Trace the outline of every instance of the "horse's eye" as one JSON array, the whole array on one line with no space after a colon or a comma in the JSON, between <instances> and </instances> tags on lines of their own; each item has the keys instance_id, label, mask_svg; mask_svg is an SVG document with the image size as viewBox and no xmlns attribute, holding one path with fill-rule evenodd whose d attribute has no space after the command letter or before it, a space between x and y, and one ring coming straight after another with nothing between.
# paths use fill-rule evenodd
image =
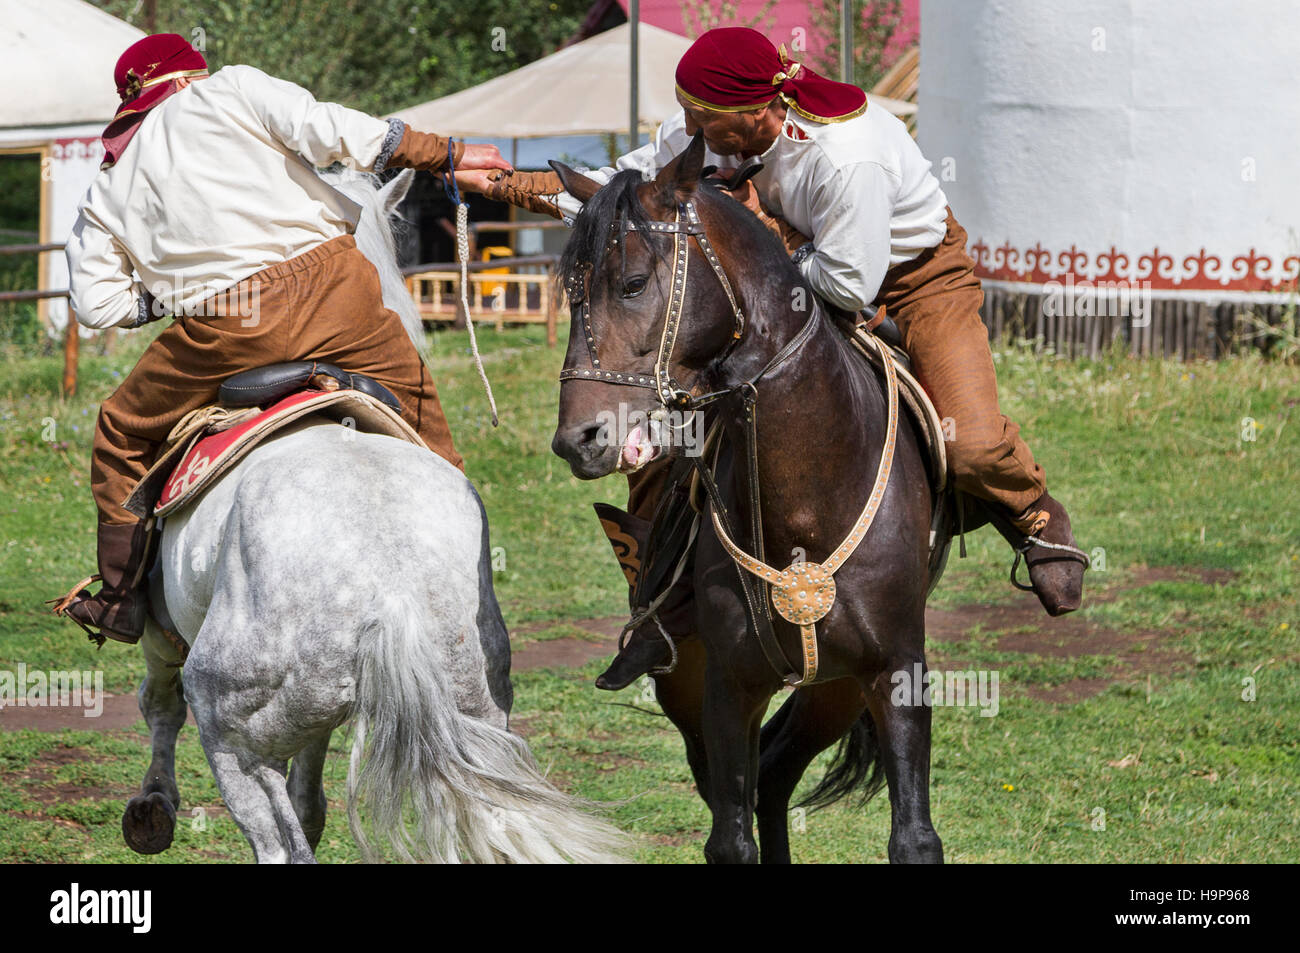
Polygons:
<instances>
[{"instance_id":1,"label":"horse's eye","mask_svg":"<svg viewBox=\"0 0 1300 953\"><path fill-rule=\"evenodd\" d=\"M644 289L647 283L647 278L644 276L639 276L626 279L624 284L623 295L624 298L630 298L638 296Z\"/></svg>"}]
</instances>

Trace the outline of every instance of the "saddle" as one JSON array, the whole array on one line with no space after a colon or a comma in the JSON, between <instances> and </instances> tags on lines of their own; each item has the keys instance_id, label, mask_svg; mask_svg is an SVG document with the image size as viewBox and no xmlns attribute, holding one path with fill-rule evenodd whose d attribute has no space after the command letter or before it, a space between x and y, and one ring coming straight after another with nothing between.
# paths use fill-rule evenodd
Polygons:
<instances>
[{"instance_id":1,"label":"saddle","mask_svg":"<svg viewBox=\"0 0 1300 953\"><path fill-rule=\"evenodd\" d=\"M190 412L173 428L158 459L133 490L123 506L143 520L171 515L194 503L219 476L231 469L258 444L284 428L311 415L323 415L364 432L386 434L424 447L421 437L400 417L400 404L390 390L370 378L323 363L306 361L267 366L235 375L220 385L219 403Z\"/></svg>"}]
</instances>

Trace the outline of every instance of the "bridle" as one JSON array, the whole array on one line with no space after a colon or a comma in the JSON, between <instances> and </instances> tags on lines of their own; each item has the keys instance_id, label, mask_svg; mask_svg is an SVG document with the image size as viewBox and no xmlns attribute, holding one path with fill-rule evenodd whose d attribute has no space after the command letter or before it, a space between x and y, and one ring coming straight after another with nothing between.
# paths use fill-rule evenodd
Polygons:
<instances>
[{"instance_id":1,"label":"bridle","mask_svg":"<svg viewBox=\"0 0 1300 953\"><path fill-rule=\"evenodd\" d=\"M673 236L673 269L658 352L653 371L613 370L602 366L590 320L589 267L581 277L570 276L567 287L573 319L581 321L591 366L565 365L558 380L588 380L653 389L662 407L694 411L727 396L740 395L748 466L748 488L753 556L734 542L735 533L712 472L699 456L690 458L710 500L715 533L737 568L748 616L764 652L777 674L791 687L814 682L819 668L815 624L832 609L835 598L834 572L852 555L864 538L883 499L892 465L898 423L898 385L893 363L884 345L870 338L882 354L888 388L888 422L885 441L873 491L848 536L823 563L798 562L781 571L764 562L757 451L756 412L758 382L794 354L817 328L822 312L815 304L802 328L757 374L734 386L697 396L682 387L671 373L671 359L683 315L688 273L690 238L694 236L728 298L735 322L731 341L714 363L722 363L740 341L747 322L730 282L708 238L692 198L677 205L673 222L651 221L640 227L623 216L610 225L618 234L611 242L626 241L626 233L639 230ZM800 627L803 651L802 672L793 671L773 632L769 603L787 620ZM671 586L625 626L624 633L654 615ZM690 547L679 562L674 577L680 574ZM770 603L766 585L774 587Z\"/></svg>"},{"instance_id":2,"label":"bridle","mask_svg":"<svg viewBox=\"0 0 1300 953\"><path fill-rule=\"evenodd\" d=\"M743 335L746 319L731 284L705 231L692 198L677 205L673 222L650 221L640 226L621 215L610 227L619 234L610 240L613 244L626 243L626 233L636 231L673 235L673 269L658 352L653 371L612 370L602 365L590 319L589 291L585 286L590 277L589 269L580 286L578 276L571 276L566 287L573 317L580 320L590 360L590 367L567 365L560 371L559 380L593 380L652 389L664 407L694 410L734 392L732 388L697 397L682 387L671 372L671 359L683 314L688 273L690 238L695 238L727 296L735 320L731 342L718 360L724 360Z\"/></svg>"}]
</instances>

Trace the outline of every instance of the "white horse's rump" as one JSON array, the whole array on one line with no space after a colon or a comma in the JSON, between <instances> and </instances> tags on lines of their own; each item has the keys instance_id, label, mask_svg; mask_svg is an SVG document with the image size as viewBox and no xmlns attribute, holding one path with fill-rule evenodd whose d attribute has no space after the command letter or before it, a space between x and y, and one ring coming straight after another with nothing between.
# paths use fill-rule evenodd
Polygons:
<instances>
[{"instance_id":1,"label":"white horse's rump","mask_svg":"<svg viewBox=\"0 0 1300 953\"><path fill-rule=\"evenodd\" d=\"M190 508L167 521L160 546L167 609L190 647L182 688L174 651L151 623L143 641L149 668L140 703L154 737L154 762L123 823L129 839L148 845L178 804L171 752L188 700L223 797L261 861L311 861L325 820L320 777L331 730L352 718L353 738L348 784L349 822L368 859L388 845L400 859L498 861L608 861L620 843L616 830L586 814L542 777L524 743L505 729L511 704L508 637L493 593L487 527L480 499L462 473L432 452L391 438L363 433L322 420L307 420L262 443ZM391 257L377 263L380 273L397 273Z\"/></svg>"}]
</instances>

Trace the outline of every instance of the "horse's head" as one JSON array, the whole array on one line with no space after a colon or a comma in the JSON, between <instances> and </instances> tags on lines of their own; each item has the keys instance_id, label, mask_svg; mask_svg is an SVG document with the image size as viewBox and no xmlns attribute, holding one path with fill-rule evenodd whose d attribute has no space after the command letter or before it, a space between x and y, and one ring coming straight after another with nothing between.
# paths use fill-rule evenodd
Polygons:
<instances>
[{"instance_id":1,"label":"horse's head","mask_svg":"<svg viewBox=\"0 0 1300 953\"><path fill-rule=\"evenodd\" d=\"M620 172L605 187L559 163L553 163L568 191L584 203L559 268L571 305L571 325L553 451L568 461L575 476L590 480L618 470L631 473L654 459L675 454L701 435L697 420L683 406L688 395L697 395L717 385L721 361L732 351L745 327L741 272L748 272L747 285L764 269L772 238L745 208L701 182L705 144L698 134L689 147L648 183L635 171Z\"/></svg>"}]
</instances>

